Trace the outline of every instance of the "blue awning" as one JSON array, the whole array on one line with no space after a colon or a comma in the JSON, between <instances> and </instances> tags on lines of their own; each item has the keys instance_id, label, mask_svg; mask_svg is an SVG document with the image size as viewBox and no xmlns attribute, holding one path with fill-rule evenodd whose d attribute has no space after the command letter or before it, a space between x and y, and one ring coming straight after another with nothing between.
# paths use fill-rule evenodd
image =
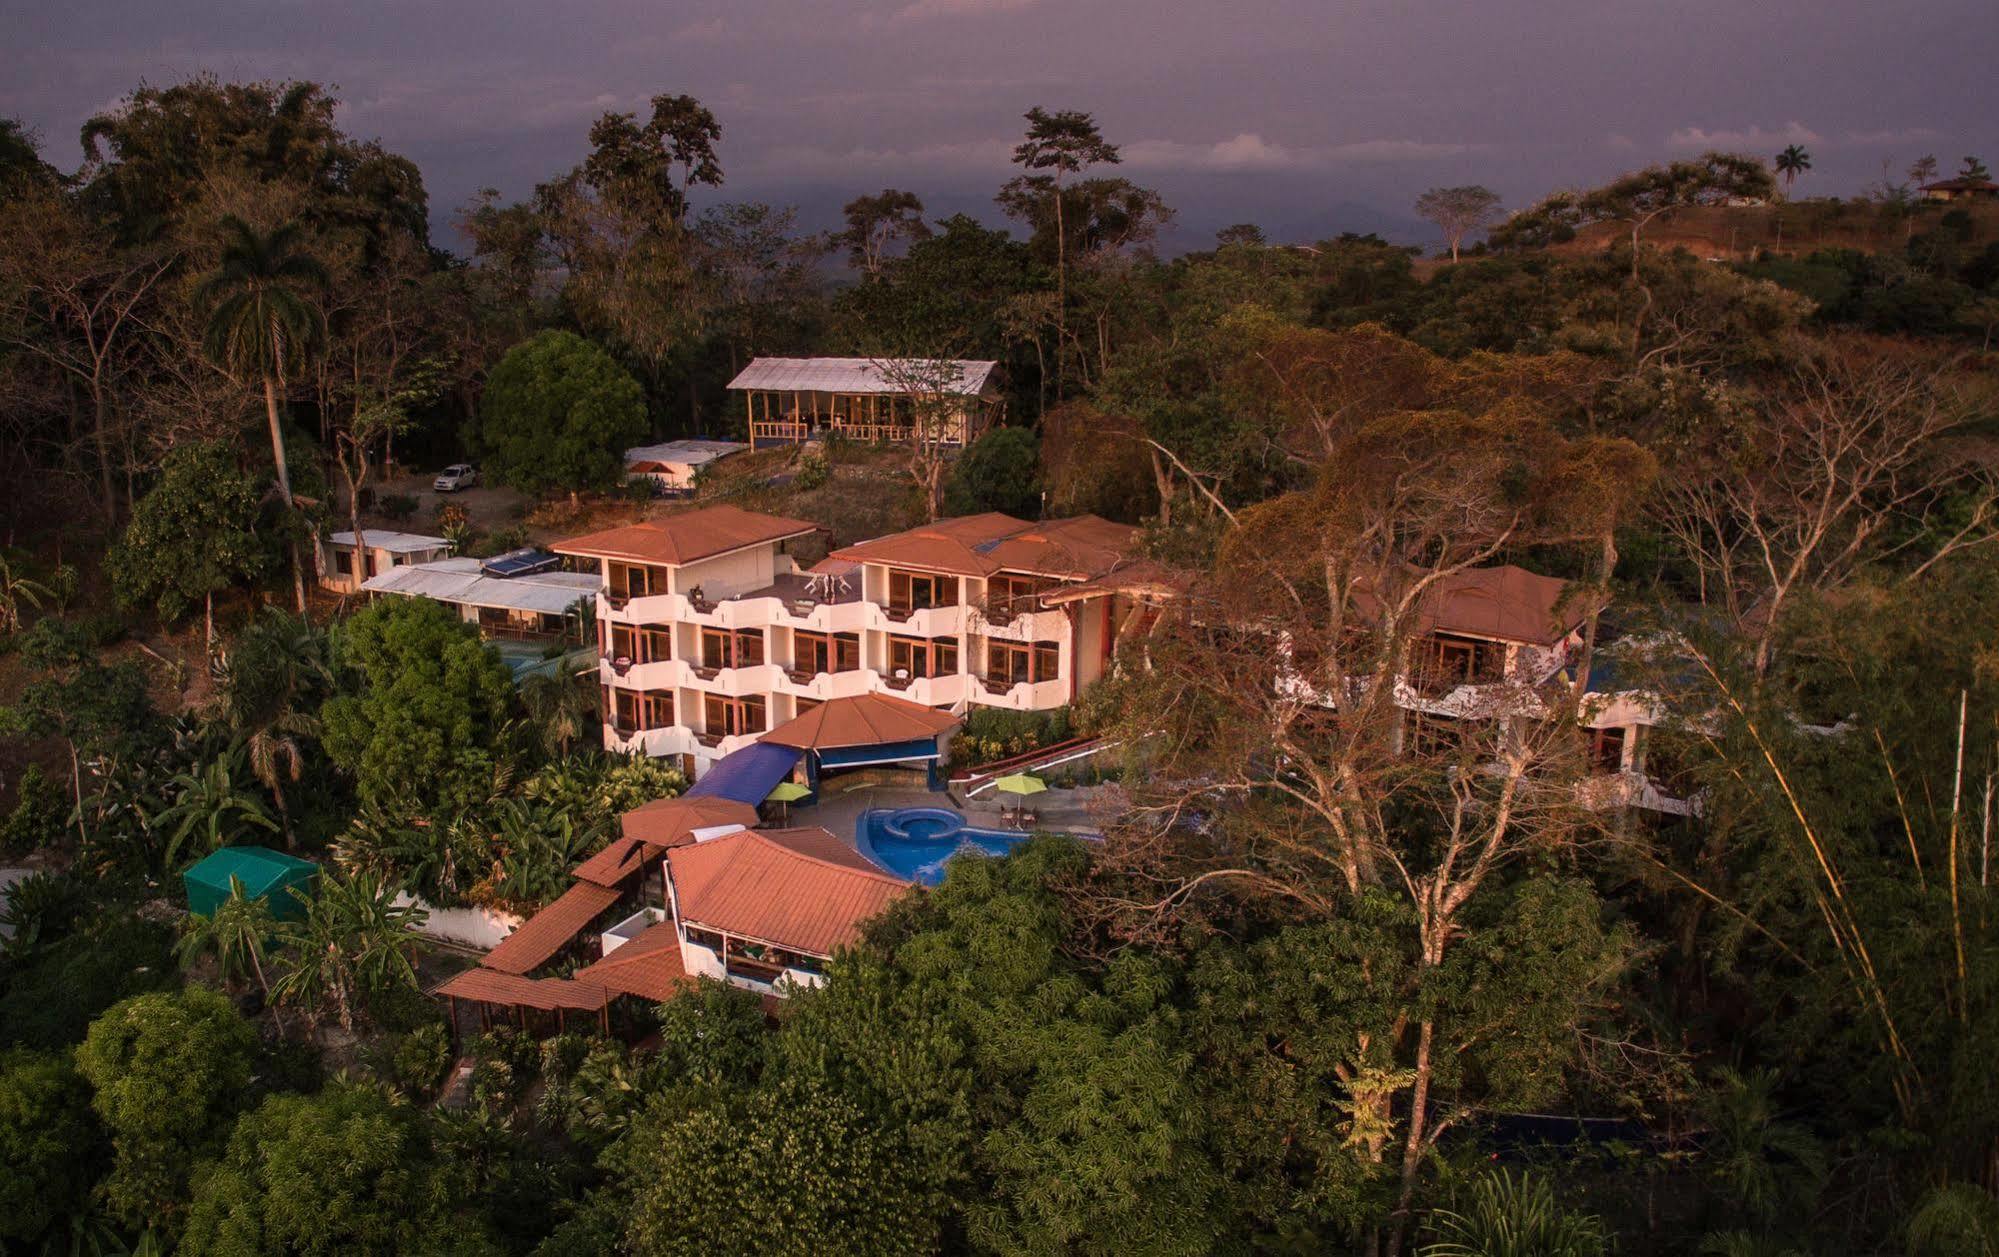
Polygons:
<instances>
[{"instance_id":1,"label":"blue awning","mask_svg":"<svg viewBox=\"0 0 1999 1257\"><path fill-rule=\"evenodd\" d=\"M757 741L718 760L682 797L719 797L753 805L761 804L775 786L789 776L802 754L799 749Z\"/></svg>"},{"instance_id":2,"label":"blue awning","mask_svg":"<svg viewBox=\"0 0 1999 1257\"><path fill-rule=\"evenodd\" d=\"M902 742L824 749L814 752L820 768L833 768L921 760L935 760L941 756L936 738Z\"/></svg>"}]
</instances>

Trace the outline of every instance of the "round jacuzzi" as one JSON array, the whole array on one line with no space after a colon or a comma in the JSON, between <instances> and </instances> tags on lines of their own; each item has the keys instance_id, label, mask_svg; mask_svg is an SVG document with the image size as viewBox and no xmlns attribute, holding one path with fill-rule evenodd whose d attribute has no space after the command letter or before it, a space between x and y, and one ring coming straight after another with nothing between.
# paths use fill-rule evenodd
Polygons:
<instances>
[{"instance_id":1,"label":"round jacuzzi","mask_svg":"<svg viewBox=\"0 0 1999 1257\"><path fill-rule=\"evenodd\" d=\"M955 811L939 808L905 808L879 815L880 831L884 836L905 841L939 841L953 838L966 828L964 818Z\"/></svg>"}]
</instances>

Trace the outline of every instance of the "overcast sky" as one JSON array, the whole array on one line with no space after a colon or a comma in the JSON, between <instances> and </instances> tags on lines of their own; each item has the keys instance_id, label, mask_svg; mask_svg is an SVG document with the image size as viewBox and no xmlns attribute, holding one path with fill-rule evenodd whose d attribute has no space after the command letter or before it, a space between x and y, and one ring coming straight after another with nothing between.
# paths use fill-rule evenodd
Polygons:
<instances>
[{"instance_id":1,"label":"overcast sky","mask_svg":"<svg viewBox=\"0 0 1999 1257\"><path fill-rule=\"evenodd\" d=\"M890 185L918 191L934 212L967 209L986 215L1028 105L1090 110L1126 155L1124 174L1160 189L1180 212L1180 244L1201 244L1221 224L1256 220L1281 239L1374 227L1409 236L1410 201L1432 184L1485 182L1516 208L1548 190L1714 146L1768 156L1792 141L1809 148L1816 167L1798 191L1850 194L1927 152L1952 171L1967 152L1999 165L1999 4L1991 0L1197 0L649 0L0 0L0 116L17 116L41 134L46 157L68 170L79 162L78 127L142 81L163 85L205 69L227 78L311 78L335 89L349 133L378 139L421 165L439 222L485 184L515 197L582 158L589 123L605 110L642 110L653 93L693 93L720 117L727 196L799 205L810 226L827 225L848 196Z\"/></svg>"}]
</instances>

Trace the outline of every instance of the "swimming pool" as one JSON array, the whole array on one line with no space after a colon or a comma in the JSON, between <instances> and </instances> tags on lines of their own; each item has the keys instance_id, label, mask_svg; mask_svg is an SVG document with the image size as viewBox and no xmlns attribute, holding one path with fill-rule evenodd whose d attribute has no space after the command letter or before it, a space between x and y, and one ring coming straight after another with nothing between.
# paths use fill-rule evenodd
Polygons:
<instances>
[{"instance_id":1,"label":"swimming pool","mask_svg":"<svg viewBox=\"0 0 1999 1257\"><path fill-rule=\"evenodd\" d=\"M887 811L872 809L863 813L857 825L857 846L863 855L892 874L931 887L943 882L947 861L962 854L1005 856L1026 841L1028 836L1022 832L987 830L968 826L960 812L942 807L915 807Z\"/></svg>"}]
</instances>

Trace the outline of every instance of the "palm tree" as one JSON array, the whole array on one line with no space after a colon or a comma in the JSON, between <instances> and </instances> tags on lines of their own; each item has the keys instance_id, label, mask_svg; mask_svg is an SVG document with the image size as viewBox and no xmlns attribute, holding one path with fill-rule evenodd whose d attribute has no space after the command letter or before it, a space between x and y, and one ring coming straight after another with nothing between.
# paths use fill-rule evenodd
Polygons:
<instances>
[{"instance_id":1,"label":"palm tree","mask_svg":"<svg viewBox=\"0 0 1999 1257\"><path fill-rule=\"evenodd\" d=\"M1965 1257L1999 1257L1999 1198L1972 1183L1959 1183L1934 1189L1925 1195L1906 1225L1909 1252L1917 1257L1929 1254L1961 1254Z\"/></svg>"},{"instance_id":2,"label":"palm tree","mask_svg":"<svg viewBox=\"0 0 1999 1257\"><path fill-rule=\"evenodd\" d=\"M323 316L304 291L327 286L328 274L322 263L297 248L302 230L292 223L263 235L232 214L221 223L228 238L219 265L198 290L198 299L209 307L205 339L207 354L227 370L261 377L280 498L289 510L293 501L278 402L278 387L323 331ZM294 579L299 611L305 610L303 579L293 547Z\"/></svg>"},{"instance_id":3,"label":"palm tree","mask_svg":"<svg viewBox=\"0 0 1999 1257\"><path fill-rule=\"evenodd\" d=\"M523 679L520 690L524 705L547 754L552 758L566 757L575 742L596 728L601 721L597 711L601 693L595 681L559 673L552 675L536 672Z\"/></svg>"},{"instance_id":4,"label":"palm tree","mask_svg":"<svg viewBox=\"0 0 1999 1257\"><path fill-rule=\"evenodd\" d=\"M1438 1210L1429 1221L1436 1238L1420 1250L1422 1257L1602 1257L1608 1250L1608 1236L1598 1217L1567 1212L1560 1206L1548 1181L1528 1173L1516 1178L1503 1167L1474 1183L1465 1211Z\"/></svg>"},{"instance_id":5,"label":"palm tree","mask_svg":"<svg viewBox=\"0 0 1999 1257\"><path fill-rule=\"evenodd\" d=\"M213 952L224 984L237 982L247 973L253 976L268 1002L270 987L264 968L266 944L276 932L276 921L265 898L246 896L241 880L231 875L229 896L207 917L192 913L184 920L182 936L176 946L176 954L184 968L202 956Z\"/></svg>"},{"instance_id":6,"label":"palm tree","mask_svg":"<svg viewBox=\"0 0 1999 1257\"><path fill-rule=\"evenodd\" d=\"M1777 155L1774 161L1775 170L1784 178L1787 197L1796 178L1813 167L1809 153L1799 145L1793 143Z\"/></svg>"},{"instance_id":7,"label":"palm tree","mask_svg":"<svg viewBox=\"0 0 1999 1257\"><path fill-rule=\"evenodd\" d=\"M335 686L329 634L304 619L274 608L266 608L210 666L226 721L244 741L251 772L273 797L288 847L294 845L285 781L299 781L306 758L301 740L319 736L318 706Z\"/></svg>"},{"instance_id":8,"label":"palm tree","mask_svg":"<svg viewBox=\"0 0 1999 1257\"><path fill-rule=\"evenodd\" d=\"M1804 1126L1781 1119L1775 1097L1778 1076L1765 1068L1744 1074L1725 1067L1717 1072L1719 1084L1709 1095L1703 1107L1711 1130L1704 1157L1708 1171L1732 1197L1760 1219L1771 1220L1790 1205L1810 1196L1825 1173L1825 1153L1818 1139Z\"/></svg>"},{"instance_id":9,"label":"palm tree","mask_svg":"<svg viewBox=\"0 0 1999 1257\"><path fill-rule=\"evenodd\" d=\"M424 922L428 912L412 904L397 906L398 887L374 874L358 873L343 881L322 877L303 920L286 928L284 937L296 948L292 966L272 987L280 1001L302 1004L314 1018L330 1004L344 1029L353 1030L355 1009L367 998L402 990L419 990L411 932Z\"/></svg>"}]
</instances>

